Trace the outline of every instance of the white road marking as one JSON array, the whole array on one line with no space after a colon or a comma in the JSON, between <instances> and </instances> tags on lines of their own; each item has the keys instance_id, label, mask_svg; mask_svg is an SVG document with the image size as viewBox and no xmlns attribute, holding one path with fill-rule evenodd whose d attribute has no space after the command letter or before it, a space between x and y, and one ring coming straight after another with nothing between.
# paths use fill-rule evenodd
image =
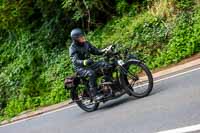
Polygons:
<instances>
[{"instance_id":1,"label":"white road marking","mask_svg":"<svg viewBox=\"0 0 200 133\"><path fill-rule=\"evenodd\" d=\"M67 109L77 106L74 104L72 105L68 106L55 110L44 113L36 116L31 117L16 121L10 123L0 126L0 128L12 125L20 123L34 118L38 118L42 116L43 116L57 112Z\"/></svg>"},{"instance_id":2,"label":"white road marking","mask_svg":"<svg viewBox=\"0 0 200 133\"><path fill-rule=\"evenodd\" d=\"M167 77L154 81L154 83L156 83L169 79L180 76L185 74L190 73L194 71L200 70L200 68L195 68L197 69L193 69L185 72L180 73ZM140 85L134 87L134 88L138 88L149 84L147 83Z\"/></svg>"},{"instance_id":3,"label":"white road marking","mask_svg":"<svg viewBox=\"0 0 200 133\"><path fill-rule=\"evenodd\" d=\"M23 122L27 120L34 119L32 118L37 118L43 116L57 112L70 108L77 106L76 104L73 105L65 107L55 110L41 114L37 116L32 117L23 119L21 120L10 123L0 126L0 128L3 127L9 126L12 125ZM164 78L154 81L154 83L156 83L160 82L164 80L170 79L176 77L189 73L199 70L200 70L200 68L195 68L197 69L194 69L184 72L173 75L168 77Z\"/></svg>"},{"instance_id":4,"label":"white road marking","mask_svg":"<svg viewBox=\"0 0 200 133\"><path fill-rule=\"evenodd\" d=\"M191 132L198 131L200 132L200 124L196 125L186 127L180 128L169 130L158 132L156 133L187 133Z\"/></svg>"},{"instance_id":5,"label":"white road marking","mask_svg":"<svg viewBox=\"0 0 200 133\"><path fill-rule=\"evenodd\" d=\"M54 113L60 111L71 108L76 106L78 105L74 104L69 106L68 106L55 110L41 114L41 116L42 116Z\"/></svg>"},{"instance_id":6,"label":"white road marking","mask_svg":"<svg viewBox=\"0 0 200 133\"><path fill-rule=\"evenodd\" d=\"M183 75L189 73L199 70L200 70L200 66L199 68L194 69L180 73L174 75L164 78L154 81L154 83L155 83L165 80L169 79Z\"/></svg>"}]
</instances>

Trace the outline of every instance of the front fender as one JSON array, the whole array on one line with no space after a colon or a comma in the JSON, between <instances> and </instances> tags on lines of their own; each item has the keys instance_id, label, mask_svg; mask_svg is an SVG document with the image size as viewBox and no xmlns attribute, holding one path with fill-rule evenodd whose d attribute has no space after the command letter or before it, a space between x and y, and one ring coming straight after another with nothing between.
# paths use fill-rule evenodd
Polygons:
<instances>
[{"instance_id":1,"label":"front fender","mask_svg":"<svg viewBox=\"0 0 200 133\"><path fill-rule=\"evenodd\" d=\"M121 65L120 76L120 83L129 95L131 96L132 94L130 90L131 90L130 86L128 82L127 75L127 70L129 65L132 64L138 64L142 63L142 61L137 59L129 59L122 67Z\"/></svg>"},{"instance_id":2,"label":"front fender","mask_svg":"<svg viewBox=\"0 0 200 133\"><path fill-rule=\"evenodd\" d=\"M128 60L133 59L139 59L137 55L135 54L128 54L127 57Z\"/></svg>"},{"instance_id":3,"label":"front fender","mask_svg":"<svg viewBox=\"0 0 200 133\"><path fill-rule=\"evenodd\" d=\"M131 59L127 61L122 65L120 65L120 74L122 75L126 75L127 71L128 68L130 64L135 64L140 65L138 64L142 63L142 61L137 59Z\"/></svg>"},{"instance_id":4,"label":"front fender","mask_svg":"<svg viewBox=\"0 0 200 133\"><path fill-rule=\"evenodd\" d=\"M128 68L131 64L135 64L139 65L143 62L141 60L135 59L131 59L129 60L124 64L121 66L120 73L120 77L121 79L125 79L125 78L127 75L127 70L130 68Z\"/></svg>"},{"instance_id":5,"label":"front fender","mask_svg":"<svg viewBox=\"0 0 200 133\"><path fill-rule=\"evenodd\" d=\"M142 63L142 61L137 59L130 59L122 66L126 68L128 65L133 64L138 64Z\"/></svg>"}]
</instances>

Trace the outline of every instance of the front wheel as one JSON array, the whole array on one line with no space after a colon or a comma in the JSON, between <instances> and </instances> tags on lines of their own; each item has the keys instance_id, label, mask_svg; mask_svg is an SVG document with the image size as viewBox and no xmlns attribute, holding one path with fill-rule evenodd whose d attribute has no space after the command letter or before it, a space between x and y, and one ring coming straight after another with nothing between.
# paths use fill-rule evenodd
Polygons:
<instances>
[{"instance_id":1,"label":"front wheel","mask_svg":"<svg viewBox=\"0 0 200 133\"><path fill-rule=\"evenodd\" d=\"M97 102L93 102L95 101L91 100L89 93L87 90L87 87L84 85L80 85L75 88L74 89L71 93L71 97L73 97L73 99L80 108L87 112L91 112L97 110L99 105L99 103Z\"/></svg>"},{"instance_id":2,"label":"front wheel","mask_svg":"<svg viewBox=\"0 0 200 133\"><path fill-rule=\"evenodd\" d=\"M153 88L153 78L151 73L147 66L143 63L139 61L135 60L136 61L132 60L134 61L129 61L124 65L122 69L123 69L123 74L121 78L122 84L126 89L128 92L128 94L138 98L141 98L149 95Z\"/></svg>"}]
</instances>

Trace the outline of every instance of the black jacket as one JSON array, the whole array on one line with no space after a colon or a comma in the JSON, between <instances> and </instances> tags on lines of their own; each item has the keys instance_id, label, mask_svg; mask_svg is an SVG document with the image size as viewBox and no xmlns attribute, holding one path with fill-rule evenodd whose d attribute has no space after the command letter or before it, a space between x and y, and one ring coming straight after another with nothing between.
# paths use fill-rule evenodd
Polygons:
<instances>
[{"instance_id":1,"label":"black jacket","mask_svg":"<svg viewBox=\"0 0 200 133\"><path fill-rule=\"evenodd\" d=\"M74 42L73 41L69 49L69 52L71 60L76 71L77 70L81 68L84 68L83 61L88 59L90 58L90 54L96 55L100 55L104 53L103 52L90 44L89 42L85 42L84 44L80 45Z\"/></svg>"}]
</instances>

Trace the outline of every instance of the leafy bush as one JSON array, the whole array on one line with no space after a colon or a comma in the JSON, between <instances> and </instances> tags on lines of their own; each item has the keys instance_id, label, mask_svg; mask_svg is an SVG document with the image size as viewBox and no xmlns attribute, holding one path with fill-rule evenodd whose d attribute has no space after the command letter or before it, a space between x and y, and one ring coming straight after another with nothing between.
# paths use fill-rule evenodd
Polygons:
<instances>
[{"instance_id":1,"label":"leafy bush","mask_svg":"<svg viewBox=\"0 0 200 133\"><path fill-rule=\"evenodd\" d=\"M194 0L175 0L176 4L178 8L188 10L188 9L192 9L195 2Z\"/></svg>"},{"instance_id":2,"label":"leafy bush","mask_svg":"<svg viewBox=\"0 0 200 133\"><path fill-rule=\"evenodd\" d=\"M200 45L199 41L200 37L198 35L200 34L199 27L199 16L200 14L199 9L193 14L191 14L181 13L179 17L177 18L176 22L176 26L172 32L172 38L170 39L166 49L159 54L156 60L156 62L159 66L163 65L167 66L166 65L176 62L177 62L186 57L188 57L200 51L199 49Z\"/></svg>"},{"instance_id":3,"label":"leafy bush","mask_svg":"<svg viewBox=\"0 0 200 133\"><path fill-rule=\"evenodd\" d=\"M12 117L27 109L33 109L39 106L44 106L60 102L69 98L69 93L63 88L63 81L66 75L71 75L73 71L68 51L70 43L69 36L69 31L76 26L87 27L88 14L87 10L95 14L91 14L91 27L96 29L87 34L87 38L97 47L102 48L112 43L122 44L121 50L128 49L130 53L136 53L152 69L164 66L177 62L186 57L188 57L200 51L200 6L193 6L193 1L186 0L182 1L175 0L155 1L157 2L147 0L137 1L114 0L108 2L105 0L101 1L97 0L93 1L89 0L85 0L88 8L83 3L72 1L59 1L55 0L47 1L25 1L23 0L18 3L10 3L9 1L0 6L0 59L0 120ZM102 16L107 12L106 20L102 20ZM113 5L108 12L106 9L112 5L113 1ZM95 11L96 7L100 8ZM64 8L59 8L64 5ZM78 6L71 6L78 4Z\"/></svg>"},{"instance_id":4,"label":"leafy bush","mask_svg":"<svg viewBox=\"0 0 200 133\"><path fill-rule=\"evenodd\" d=\"M90 33L88 37L95 45L103 47L107 44L112 43L118 43L122 44L124 50L125 49L129 49L129 52L137 53L140 58L144 60L149 64L151 68L155 68L157 66L151 66L150 63L152 62L152 58L157 55L158 51L164 49L162 48L166 47L166 43L168 43L168 39L170 35L171 25L166 23L163 19L152 15L147 12L135 18L131 17L123 17L122 19L118 20L119 19L114 20L102 29L97 30L94 32Z\"/></svg>"}]
</instances>

